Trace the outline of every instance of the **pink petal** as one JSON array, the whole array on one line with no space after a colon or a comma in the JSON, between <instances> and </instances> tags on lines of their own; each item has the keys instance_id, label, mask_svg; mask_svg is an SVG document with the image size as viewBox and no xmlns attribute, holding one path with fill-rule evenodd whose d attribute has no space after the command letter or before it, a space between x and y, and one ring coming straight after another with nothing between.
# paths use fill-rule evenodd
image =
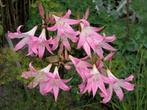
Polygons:
<instances>
[{"instance_id":1,"label":"pink petal","mask_svg":"<svg viewBox=\"0 0 147 110\"><path fill-rule=\"evenodd\" d=\"M80 22L80 20L68 19L64 19L64 23L65 22L70 25L79 24Z\"/></svg>"},{"instance_id":2,"label":"pink petal","mask_svg":"<svg viewBox=\"0 0 147 110\"><path fill-rule=\"evenodd\" d=\"M102 29L103 28L91 27L92 29L93 30L97 32L101 31Z\"/></svg>"},{"instance_id":3,"label":"pink petal","mask_svg":"<svg viewBox=\"0 0 147 110\"><path fill-rule=\"evenodd\" d=\"M131 81L135 78L133 77L135 76L131 75L124 80L129 81Z\"/></svg>"},{"instance_id":4,"label":"pink petal","mask_svg":"<svg viewBox=\"0 0 147 110\"><path fill-rule=\"evenodd\" d=\"M120 87L116 87L115 89L114 87L114 90L120 101L122 101L124 96L124 94L121 88Z\"/></svg>"},{"instance_id":5,"label":"pink petal","mask_svg":"<svg viewBox=\"0 0 147 110\"><path fill-rule=\"evenodd\" d=\"M56 31L57 30L57 26L55 25L51 27L46 28L50 31Z\"/></svg>"},{"instance_id":6,"label":"pink petal","mask_svg":"<svg viewBox=\"0 0 147 110\"><path fill-rule=\"evenodd\" d=\"M29 66L30 71L36 71L36 70L32 65L32 61L31 63L30 61Z\"/></svg>"},{"instance_id":7,"label":"pink petal","mask_svg":"<svg viewBox=\"0 0 147 110\"><path fill-rule=\"evenodd\" d=\"M63 42L63 44L69 52L71 49L70 45L67 39L63 39L62 44Z\"/></svg>"},{"instance_id":8,"label":"pink petal","mask_svg":"<svg viewBox=\"0 0 147 110\"><path fill-rule=\"evenodd\" d=\"M66 79L62 80L65 84L66 83L72 80L72 78L67 79L65 80Z\"/></svg>"},{"instance_id":9,"label":"pink petal","mask_svg":"<svg viewBox=\"0 0 147 110\"><path fill-rule=\"evenodd\" d=\"M30 71L26 71L28 72L23 72L21 76L22 77L26 79L27 79L31 77L32 77L32 72Z\"/></svg>"},{"instance_id":10,"label":"pink petal","mask_svg":"<svg viewBox=\"0 0 147 110\"><path fill-rule=\"evenodd\" d=\"M17 51L25 46L28 42L28 38L26 37L27 38L23 38L15 47L15 51Z\"/></svg>"},{"instance_id":11,"label":"pink petal","mask_svg":"<svg viewBox=\"0 0 147 110\"><path fill-rule=\"evenodd\" d=\"M135 90L134 89L134 84L129 83L125 81L122 81L120 84L120 86L129 91Z\"/></svg>"},{"instance_id":12,"label":"pink petal","mask_svg":"<svg viewBox=\"0 0 147 110\"><path fill-rule=\"evenodd\" d=\"M91 50L89 45L87 45L89 44L85 42L83 46L83 47L85 51L88 56L91 56Z\"/></svg>"},{"instance_id":13,"label":"pink petal","mask_svg":"<svg viewBox=\"0 0 147 110\"><path fill-rule=\"evenodd\" d=\"M80 60L79 59L74 57L70 55L69 56L69 57L73 64L76 65Z\"/></svg>"},{"instance_id":14,"label":"pink petal","mask_svg":"<svg viewBox=\"0 0 147 110\"><path fill-rule=\"evenodd\" d=\"M44 28L43 28L41 33L39 37L39 38L41 41L46 40L46 32Z\"/></svg>"},{"instance_id":15,"label":"pink petal","mask_svg":"<svg viewBox=\"0 0 147 110\"><path fill-rule=\"evenodd\" d=\"M90 24L87 20L83 19L79 20L83 23L80 23L82 29L83 29L83 25L86 26L90 26Z\"/></svg>"},{"instance_id":16,"label":"pink petal","mask_svg":"<svg viewBox=\"0 0 147 110\"><path fill-rule=\"evenodd\" d=\"M112 87L110 85L109 88L107 90L107 96L104 95L104 93L102 97L104 97L102 101L104 103L108 103L111 99L113 91Z\"/></svg>"},{"instance_id":17,"label":"pink petal","mask_svg":"<svg viewBox=\"0 0 147 110\"><path fill-rule=\"evenodd\" d=\"M103 75L101 75L101 77L104 82L105 83L110 84L111 82L111 80L107 77Z\"/></svg>"},{"instance_id":18,"label":"pink petal","mask_svg":"<svg viewBox=\"0 0 147 110\"><path fill-rule=\"evenodd\" d=\"M23 25L21 25L17 28L17 32L20 33L22 32L20 30Z\"/></svg>"},{"instance_id":19,"label":"pink petal","mask_svg":"<svg viewBox=\"0 0 147 110\"><path fill-rule=\"evenodd\" d=\"M98 55L100 58L101 60L104 56L103 57L103 52L102 48L98 47L98 48L95 49L97 50L94 50Z\"/></svg>"},{"instance_id":20,"label":"pink petal","mask_svg":"<svg viewBox=\"0 0 147 110\"><path fill-rule=\"evenodd\" d=\"M70 88L62 82L60 82L60 88L65 91L71 90L70 89Z\"/></svg>"},{"instance_id":21,"label":"pink petal","mask_svg":"<svg viewBox=\"0 0 147 110\"><path fill-rule=\"evenodd\" d=\"M56 102L57 100L58 95L59 91L59 88L58 87L54 87L53 90L53 92L54 96Z\"/></svg>"},{"instance_id":22,"label":"pink petal","mask_svg":"<svg viewBox=\"0 0 147 110\"><path fill-rule=\"evenodd\" d=\"M115 82L119 80L119 79L114 76L108 68L107 70L108 78L113 82Z\"/></svg>"},{"instance_id":23,"label":"pink petal","mask_svg":"<svg viewBox=\"0 0 147 110\"><path fill-rule=\"evenodd\" d=\"M98 85L93 83L92 84L92 88L93 98L95 96L98 88Z\"/></svg>"},{"instance_id":24,"label":"pink petal","mask_svg":"<svg viewBox=\"0 0 147 110\"><path fill-rule=\"evenodd\" d=\"M101 78L101 80L100 80L99 78L98 85L98 86L102 92L106 95L107 95L106 89L104 84Z\"/></svg>"},{"instance_id":25,"label":"pink petal","mask_svg":"<svg viewBox=\"0 0 147 110\"><path fill-rule=\"evenodd\" d=\"M36 87L39 83L39 81L37 81L34 79L33 81L29 83L28 87L31 89Z\"/></svg>"},{"instance_id":26,"label":"pink petal","mask_svg":"<svg viewBox=\"0 0 147 110\"><path fill-rule=\"evenodd\" d=\"M103 43L102 47L105 49L109 50L110 51L116 51L116 49L112 47L112 46L107 43Z\"/></svg>"},{"instance_id":27,"label":"pink petal","mask_svg":"<svg viewBox=\"0 0 147 110\"><path fill-rule=\"evenodd\" d=\"M41 82L39 86L40 88L40 92L44 94L43 95L49 92L51 92L52 88L51 84L50 86L50 81L44 81L42 82Z\"/></svg>"},{"instance_id":28,"label":"pink petal","mask_svg":"<svg viewBox=\"0 0 147 110\"><path fill-rule=\"evenodd\" d=\"M111 61L113 57L113 56L115 53L116 52L112 52L108 54L104 59L104 61Z\"/></svg>"},{"instance_id":29,"label":"pink petal","mask_svg":"<svg viewBox=\"0 0 147 110\"><path fill-rule=\"evenodd\" d=\"M71 14L71 10L69 8L67 12L63 17L64 18L69 18Z\"/></svg>"},{"instance_id":30,"label":"pink petal","mask_svg":"<svg viewBox=\"0 0 147 110\"><path fill-rule=\"evenodd\" d=\"M37 50L39 43L38 38L36 37L30 37L30 39L28 43L29 47L29 53L30 51L36 54L37 56L38 52Z\"/></svg>"},{"instance_id":31,"label":"pink petal","mask_svg":"<svg viewBox=\"0 0 147 110\"><path fill-rule=\"evenodd\" d=\"M48 40L44 40L46 41L43 41L44 46L45 46L49 53L53 54L52 51L51 47L49 46L50 42Z\"/></svg>"},{"instance_id":32,"label":"pink petal","mask_svg":"<svg viewBox=\"0 0 147 110\"><path fill-rule=\"evenodd\" d=\"M92 37L94 41L92 41L97 43L95 44L98 44L102 42L103 42L104 39L103 36L93 31L91 34L91 38Z\"/></svg>"},{"instance_id":33,"label":"pink petal","mask_svg":"<svg viewBox=\"0 0 147 110\"><path fill-rule=\"evenodd\" d=\"M15 33L9 32L8 32L8 36L10 39L19 38L23 38L29 36L25 34L21 34L14 32Z\"/></svg>"},{"instance_id":34,"label":"pink petal","mask_svg":"<svg viewBox=\"0 0 147 110\"><path fill-rule=\"evenodd\" d=\"M30 31L23 33L24 34L32 36L34 35L38 27L37 25L33 27Z\"/></svg>"},{"instance_id":35,"label":"pink petal","mask_svg":"<svg viewBox=\"0 0 147 110\"><path fill-rule=\"evenodd\" d=\"M60 37L56 37L52 40L49 40L49 44L50 44L54 45L50 48L53 50L54 50L58 47L59 43L58 45L60 39L58 38Z\"/></svg>"},{"instance_id":36,"label":"pink petal","mask_svg":"<svg viewBox=\"0 0 147 110\"><path fill-rule=\"evenodd\" d=\"M89 6L86 10L85 14L83 18L84 19L88 19L89 13Z\"/></svg>"},{"instance_id":37,"label":"pink petal","mask_svg":"<svg viewBox=\"0 0 147 110\"><path fill-rule=\"evenodd\" d=\"M51 91L51 89L50 84L49 86L47 82L42 82L39 84L39 88L41 89L39 89L41 94L44 95L49 92Z\"/></svg>"},{"instance_id":38,"label":"pink petal","mask_svg":"<svg viewBox=\"0 0 147 110\"><path fill-rule=\"evenodd\" d=\"M78 48L78 49L82 47L86 41L85 37L82 33L79 37L80 37L79 40L77 48Z\"/></svg>"},{"instance_id":39,"label":"pink petal","mask_svg":"<svg viewBox=\"0 0 147 110\"><path fill-rule=\"evenodd\" d=\"M28 54L25 56L33 56L34 54L31 48L29 46L28 50Z\"/></svg>"},{"instance_id":40,"label":"pink petal","mask_svg":"<svg viewBox=\"0 0 147 110\"><path fill-rule=\"evenodd\" d=\"M38 50L39 59L40 58L42 58L44 54L45 51L45 47L43 45L39 45Z\"/></svg>"},{"instance_id":41,"label":"pink petal","mask_svg":"<svg viewBox=\"0 0 147 110\"><path fill-rule=\"evenodd\" d=\"M80 91L80 93L84 93L83 92L86 86L86 82L84 82L79 85Z\"/></svg>"},{"instance_id":42,"label":"pink petal","mask_svg":"<svg viewBox=\"0 0 147 110\"><path fill-rule=\"evenodd\" d=\"M109 37L105 37L105 41L108 42L114 42L112 41L116 40L116 38L114 34L113 36Z\"/></svg>"},{"instance_id":43,"label":"pink petal","mask_svg":"<svg viewBox=\"0 0 147 110\"><path fill-rule=\"evenodd\" d=\"M94 50L96 46L92 38L91 37L87 37L87 41L91 48Z\"/></svg>"}]
</instances>

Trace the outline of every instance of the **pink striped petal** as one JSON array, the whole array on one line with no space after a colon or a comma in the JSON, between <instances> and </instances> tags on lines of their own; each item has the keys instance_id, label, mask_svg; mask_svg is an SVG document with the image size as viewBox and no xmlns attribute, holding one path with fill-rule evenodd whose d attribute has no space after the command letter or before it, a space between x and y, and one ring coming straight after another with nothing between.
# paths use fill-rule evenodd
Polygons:
<instances>
[{"instance_id":1,"label":"pink striped petal","mask_svg":"<svg viewBox=\"0 0 147 110\"><path fill-rule=\"evenodd\" d=\"M120 84L121 87L129 91L135 90L134 89L134 84L129 83L125 81L121 81Z\"/></svg>"},{"instance_id":2,"label":"pink striped petal","mask_svg":"<svg viewBox=\"0 0 147 110\"><path fill-rule=\"evenodd\" d=\"M59 91L59 88L58 87L54 87L53 90L53 92L54 96L56 102L57 100L58 95Z\"/></svg>"},{"instance_id":3,"label":"pink striped petal","mask_svg":"<svg viewBox=\"0 0 147 110\"><path fill-rule=\"evenodd\" d=\"M39 45L38 50L39 59L40 58L42 58L44 54L45 50L45 47L41 45Z\"/></svg>"},{"instance_id":4,"label":"pink striped petal","mask_svg":"<svg viewBox=\"0 0 147 110\"><path fill-rule=\"evenodd\" d=\"M114 87L114 90L120 101L122 101L124 96L124 94L121 88L120 87L116 87L115 89Z\"/></svg>"},{"instance_id":5,"label":"pink striped petal","mask_svg":"<svg viewBox=\"0 0 147 110\"><path fill-rule=\"evenodd\" d=\"M52 31L56 31L57 30L57 26L55 25L51 27L46 28L48 29L46 30Z\"/></svg>"},{"instance_id":6,"label":"pink striped petal","mask_svg":"<svg viewBox=\"0 0 147 110\"><path fill-rule=\"evenodd\" d=\"M128 77L124 79L127 81L131 81L135 78L133 77L135 76L131 75Z\"/></svg>"},{"instance_id":7,"label":"pink striped petal","mask_svg":"<svg viewBox=\"0 0 147 110\"><path fill-rule=\"evenodd\" d=\"M70 88L62 82L60 84L60 88L65 91L71 90L70 89Z\"/></svg>"},{"instance_id":8,"label":"pink striped petal","mask_svg":"<svg viewBox=\"0 0 147 110\"><path fill-rule=\"evenodd\" d=\"M17 51L25 46L28 42L28 38L27 37L25 38L20 41L19 42L15 47L15 51Z\"/></svg>"},{"instance_id":9,"label":"pink striped petal","mask_svg":"<svg viewBox=\"0 0 147 110\"><path fill-rule=\"evenodd\" d=\"M85 42L83 46L83 47L85 51L88 56L91 56L91 50L89 45L87 45L89 44Z\"/></svg>"},{"instance_id":10,"label":"pink striped petal","mask_svg":"<svg viewBox=\"0 0 147 110\"><path fill-rule=\"evenodd\" d=\"M112 41L116 40L116 36L114 34L113 36L107 37L105 37L105 41L108 42L114 42Z\"/></svg>"},{"instance_id":11,"label":"pink striped petal","mask_svg":"<svg viewBox=\"0 0 147 110\"><path fill-rule=\"evenodd\" d=\"M65 47L69 52L71 49L69 42L67 39L63 39L63 41L62 42Z\"/></svg>"},{"instance_id":12,"label":"pink striped petal","mask_svg":"<svg viewBox=\"0 0 147 110\"><path fill-rule=\"evenodd\" d=\"M65 18L69 18L71 14L71 10L69 8L68 10L64 16L62 17Z\"/></svg>"},{"instance_id":13,"label":"pink striped petal","mask_svg":"<svg viewBox=\"0 0 147 110\"><path fill-rule=\"evenodd\" d=\"M82 47L86 41L85 36L81 34L79 37L80 37L79 40L77 48L78 48L78 49Z\"/></svg>"},{"instance_id":14,"label":"pink striped petal","mask_svg":"<svg viewBox=\"0 0 147 110\"><path fill-rule=\"evenodd\" d=\"M107 43L103 43L102 46L103 48L108 50L111 51L116 51L116 49L112 47L112 46Z\"/></svg>"}]
</instances>

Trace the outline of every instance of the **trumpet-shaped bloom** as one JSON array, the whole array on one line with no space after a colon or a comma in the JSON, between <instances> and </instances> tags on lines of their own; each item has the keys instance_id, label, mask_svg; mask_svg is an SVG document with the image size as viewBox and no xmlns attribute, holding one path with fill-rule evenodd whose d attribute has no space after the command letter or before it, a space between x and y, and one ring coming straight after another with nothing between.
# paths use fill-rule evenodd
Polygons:
<instances>
[{"instance_id":1,"label":"trumpet-shaped bloom","mask_svg":"<svg viewBox=\"0 0 147 110\"><path fill-rule=\"evenodd\" d=\"M56 22L54 26L50 27L48 27L48 30L51 31L56 31L57 29L57 35L58 39L61 39L62 45L64 45L67 50L70 50L70 44L68 40L69 39L73 42L77 42L77 38L76 36L80 33L75 31L74 30L70 25L78 24L80 21L78 20L69 19L70 15L71 15L71 11L69 9L66 14L62 17L60 17L53 15L53 18L54 16Z\"/></svg>"},{"instance_id":2,"label":"trumpet-shaped bloom","mask_svg":"<svg viewBox=\"0 0 147 110\"><path fill-rule=\"evenodd\" d=\"M77 48L79 49L79 48L83 47L83 48L88 56L91 56L91 47L93 51L98 54L98 55L102 60L103 56L103 52L102 48L106 49L110 51L116 51L116 49L115 49L109 44L107 43L112 42L115 40L115 36L107 37L103 36L98 33L96 33L102 29L100 28L98 28L90 26L89 22L85 19L80 20L83 21L80 24L81 28L81 32L80 34Z\"/></svg>"},{"instance_id":3,"label":"trumpet-shaped bloom","mask_svg":"<svg viewBox=\"0 0 147 110\"><path fill-rule=\"evenodd\" d=\"M80 92L81 94L84 90L87 82L86 82L88 77L90 74L90 68L92 68L92 65L89 63L85 61L84 62L85 58L81 59L76 58L70 55L69 56L70 59L74 65L77 72L79 74L83 81L79 86L80 90Z\"/></svg>"},{"instance_id":4,"label":"trumpet-shaped bloom","mask_svg":"<svg viewBox=\"0 0 147 110\"><path fill-rule=\"evenodd\" d=\"M46 67L40 70L36 70L32 65L32 63L30 63L29 66L30 71L27 71L22 73L22 77L26 79L30 78L34 78L33 79L29 84L28 87L31 88L35 88L39 83L40 85L42 81L46 80L46 72L47 74L50 70L51 66L51 64L50 64Z\"/></svg>"},{"instance_id":5,"label":"trumpet-shaped bloom","mask_svg":"<svg viewBox=\"0 0 147 110\"><path fill-rule=\"evenodd\" d=\"M91 91L93 93L93 97L94 97L98 89L99 88L103 94L107 95L107 93L104 83L109 82L109 79L100 73L96 67L96 65L93 65L93 69L91 70L91 74L87 80L87 83L85 88L84 89L83 93L85 93L87 90L89 94Z\"/></svg>"},{"instance_id":6,"label":"trumpet-shaped bloom","mask_svg":"<svg viewBox=\"0 0 147 110\"><path fill-rule=\"evenodd\" d=\"M76 70L83 80L86 80L88 75L89 73L90 75L90 69L88 69L92 67L92 65L91 64L81 59L76 58L70 55L69 56L70 59L74 65Z\"/></svg>"},{"instance_id":7,"label":"trumpet-shaped bloom","mask_svg":"<svg viewBox=\"0 0 147 110\"><path fill-rule=\"evenodd\" d=\"M41 58L43 57L45 50L46 47L48 51L48 52L52 53L52 50L50 46L49 45L49 44L53 44L54 46L54 43L51 37L48 41L46 38L46 34L45 29L43 29L39 37L31 37L29 43L29 47L31 51L31 52L29 52L28 55L29 55L33 54L31 53L32 52L36 54L37 55Z\"/></svg>"},{"instance_id":8,"label":"trumpet-shaped bloom","mask_svg":"<svg viewBox=\"0 0 147 110\"><path fill-rule=\"evenodd\" d=\"M134 90L134 85L128 82L133 80L133 75L131 75L125 79L119 79L114 76L110 71L111 70L107 70L108 77L110 81L109 86L109 88L107 90L107 95L102 94L104 93L99 94L104 98L102 102L105 103L109 102L111 99L113 92L114 91L121 102L123 100L124 94L122 88L127 90L130 91Z\"/></svg>"},{"instance_id":9,"label":"trumpet-shaped bloom","mask_svg":"<svg viewBox=\"0 0 147 110\"><path fill-rule=\"evenodd\" d=\"M21 38L23 39L15 46L15 49L16 51L22 48L26 45L27 45L29 40L32 35L33 37L37 29L37 26L34 26L30 31L23 33L20 32L20 28L23 26L19 26L17 29L17 32L12 33L14 32L8 32L8 36L10 39ZM30 51L31 51L31 50L30 49Z\"/></svg>"},{"instance_id":10,"label":"trumpet-shaped bloom","mask_svg":"<svg viewBox=\"0 0 147 110\"><path fill-rule=\"evenodd\" d=\"M116 38L114 35L112 36L107 37L103 36L103 40L101 42L97 43L96 42L96 46L95 44L92 48L102 60L103 56L104 58L103 53L103 49L105 49L111 52L117 51L116 50L116 49L112 47L109 43L114 41ZM109 57L112 55L114 54L109 54Z\"/></svg>"},{"instance_id":11,"label":"trumpet-shaped bloom","mask_svg":"<svg viewBox=\"0 0 147 110\"><path fill-rule=\"evenodd\" d=\"M78 46L77 47L78 49L82 47L83 47L83 48L88 56L91 56L91 47L93 50L96 46L96 44L100 43L103 39L103 37L99 34L97 33L95 28L88 25L86 25L82 23L80 23L81 27L81 32L79 36Z\"/></svg>"},{"instance_id":12,"label":"trumpet-shaped bloom","mask_svg":"<svg viewBox=\"0 0 147 110\"><path fill-rule=\"evenodd\" d=\"M71 79L67 80L62 80L59 75L58 70L58 69L56 66L55 69L53 73L48 73L47 76L47 80L42 82L40 85L40 91L42 95L43 93L43 95L49 92L53 93L54 95L55 101L57 101L58 93L59 95L59 89L63 89L62 90L66 91L70 90L70 86L69 88L65 83L69 82Z\"/></svg>"}]
</instances>

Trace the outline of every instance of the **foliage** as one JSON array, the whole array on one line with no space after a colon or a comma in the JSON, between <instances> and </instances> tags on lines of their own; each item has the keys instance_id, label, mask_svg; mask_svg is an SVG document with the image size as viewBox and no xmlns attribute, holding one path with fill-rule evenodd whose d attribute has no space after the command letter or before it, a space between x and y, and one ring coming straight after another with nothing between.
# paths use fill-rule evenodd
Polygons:
<instances>
[{"instance_id":1,"label":"foliage","mask_svg":"<svg viewBox=\"0 0 147 110\"><path fill-rule=\"evenodd\" d=\"M105 9L100 8L100 13L98 13L94 6L97 5L90 0L81 1L71 0L64 1L66 0L56 1L58 0L42 0L44 7L50 12L55 12L59 14L69 8L73 11L73 17L81 17L85 11L88 6L90 7L90 15L89 19L92 24L98 26L105 26L104 32L111 35L114 34L118 37L114 44L118 49L118 50L113 61L107 64L112 70L117 75L121 77L126 76L131 73L136 77L134 82L136 86L134 91L128 94L126 91L126 96L124 101L120 102L114 97L112 101L108 105L104 105L99 103L100 99L99 97L93 98L87 94L86 96L77 96L78 89L76 87L71 91L71 95L63 92L60 96L58 103L54 103L52 96L43 97L35 90L28 91L24 86L19 87L17 84L12 87L10 78L16 79L16 76L20 80L17 76L20 74L20 71L24 70L27 68L29 61L33 61L33 59L26 58L25 56L18 58L21 63L22 60L22 70L20 70L17 68L13 68L13 64L15 60L12 53L10 54L2 52L3 57L0 57L2 62L8 61L8 65L5 67L11 67L9 71L5 74L3 71L0 76L4 73L4 79L0 80L0 84L4 84L5 82L10 81L10 85L8 82L4 88L5 92L4 94L8 96L5 100L0 98L1 105L0 103L0 107L4 110L14 109L17 110L28 110L26 109L43 110L85 110L89 109L96 110L101 109L108 110L112 109L113 110L147 110L147 103L145 99L147 98L147 69L146 71L147 63L147 38L146 36L147 32L146 28L147 22L146 23L147 17L146 13L147 9L146 7L147 1L143 0L134 0L129 4L131 8L134 12L136 16L134 21L131 19L126 20L126 14L122 17L115 16L117 15L110 12L107 14ZM28 21L27 26L30 28L36 23L40 22L39 14L37 13L36 4L38 3L34 3L30 9L30 18ZM41 67L45 65L40 63L39 59L35 62L37 67ZM71 85L77 83L79 79L74 78L76 79L71 82ZM65 77L70 77L76 71L70 71L70 76ZM16 98L12 97L12 94L17 94L18 96ZM107 0L97 0L102 2ZM12 89L15 87L15 90Z\"/></svg>"}]
</instances>

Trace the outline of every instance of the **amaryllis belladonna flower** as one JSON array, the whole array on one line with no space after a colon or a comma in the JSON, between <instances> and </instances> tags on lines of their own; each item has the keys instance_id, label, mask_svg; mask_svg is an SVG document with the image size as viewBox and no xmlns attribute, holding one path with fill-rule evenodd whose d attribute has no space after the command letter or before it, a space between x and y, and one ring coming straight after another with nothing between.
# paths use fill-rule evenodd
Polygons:
<instances>
[{"instance_id":1,"label":"amaryllis belladonna flower","mask_svg":"<svg viewBox=\"0 0 147 110\"><path fill-rule=\"evenodd\" d=\"M51 45L49 44L56 45L56 41L55 43L54 40L53 41L51 37L48 41L46 38L46 33L44 27L39 37L35 37L34 35L34 37L32 36L29 41L29 47L31 51L32 52L29 51L28 55L29 55L33 54L31 52L35 53L37 55L41 58L43 57L45 51L45 47L48 51L48 52L54 54L52 52L52 48L48 45Z\"/></svg>"},{"instance_id":2,"label":"amaryllis belladonna flower","mask_svg":"<svg viewBox=\"0 0 147 110\"><path fill-rule=\"evenodd\" d=\"M74 65L76 70L82 79L85 80L87 75L88 73L89 75L90 69L88 68L92 68L92 65L84 60L83 59L79 59L70 55L69 56L70 59Z\"/></svg>"},{"instance_id":3,"label":"amaryllis belladonna flower","mask_svg":"<svg viewBox=\"0 0 147 110\"><path fill-rule=\"evenodd\" d=\"M58 72L58 68L56 66L53 73L50 73L52 72L47 73L47 80L42 82L41 84L40 82L40 92L44 95L50 92L54 94L55 101L57 101L57 98L59 93L59 89L61 89L65 91L71 90L69 89L71 88L64 83L66 83L70 81L72 79L65 80L61 79Z\"/></svg>"},{"instance_id":4,"label":"amaryllis belladonna flower","mask_svg":"<svg viewBox=\"0 0 147 110\"><path fill-rule=\"evenodd\" d=\"M50 70L51 66L51 64L50 64L46 67L40 70L35 69L32 65L32 63L29 64L29 69L31 70L27 71L26 71L22 73L22 77L26 79L33 78L33 80L29 83L28 87L30 88L34 88L35 87L39 84L41 84L42 81L46 80L46 72L47 74Z\"/></svg>"},{"instance_id":5,"label":"amaryllis belladonna flower","mask_svg":"<svg viewBox=\"0 0 147 110\"><path fill-rule=\"evenodd\" d=\"M34 35L37 29L37 26L35 26L29 31L24 33L20 32L20 28L23 26L19 26L17 29L17 32L8 32L8 36L10 39L14 39L17 38L22 40L20 41L19 42L15 47L15 49L16 51L22 48L26 45L28 45L28 42L31 36L35 36Z\"/></svg>"},{"instance_id":6,"label":"amaryllis belladonna flower","mask_svg":"<svg viewBox=\"0 0 147 110\"><path fill-rule=\"evenodd\" d=\"M122 101L124 96L124 94L122 88L127 90L130 91L134 90L134 84L130 84L132 83L128 82L133 80L133 75L131 75L125 79L119 79L114 76L110 71L111 70L107 70L108 77L110 81L109 86L107 90L107 95L106 95L102 93L100 95L104 98L102 102L105 103L109 102L111 99L113 92L114 91L119 99L120 100Z\"/></svg>"},{"instance_id":7,"label":"amaryllis belladonna flower","mask_svg":"<svg viewBox=\"0 0 147 110\"><path fill-rule=\"evenodd\" d=\"M84 89L83 93L85 93L87 90L89 94L91 91L93 94L93 98L95 96L98 89L99 88L103 94L107 95L107 90L106 92L105 84L103 83L108 83L109 81L109 79L105 76L99 72L96 66L97 65L93 65L93 69L91 71L91 75L90 73L88 80L87 78L87 83L85 88Z\"/></svg>"},{"instance_id":8,"label":"amaryllis belladonna flower","mask_svg":"<svg viewBox=\"0 0 147 110\"><path fill-rule=\"evenodd\" d=\"M77 36L79 32L74 31L74 29L69 25L72 25L77 24L81 21L72 19L69 18L71 14L71 12L69 9L66 14L62 17L60 17L53 15L53 18L54 16L56 22L54 26L46 28L50 31L56 31L57 29L57 35L58 39L61 39L61 43L64 47L65 46L66 49L69 50L71 49L70 44L68 40L69 39L73 42L77 42L77 37L75 36Z\"/></svg>"}]
</instances>

